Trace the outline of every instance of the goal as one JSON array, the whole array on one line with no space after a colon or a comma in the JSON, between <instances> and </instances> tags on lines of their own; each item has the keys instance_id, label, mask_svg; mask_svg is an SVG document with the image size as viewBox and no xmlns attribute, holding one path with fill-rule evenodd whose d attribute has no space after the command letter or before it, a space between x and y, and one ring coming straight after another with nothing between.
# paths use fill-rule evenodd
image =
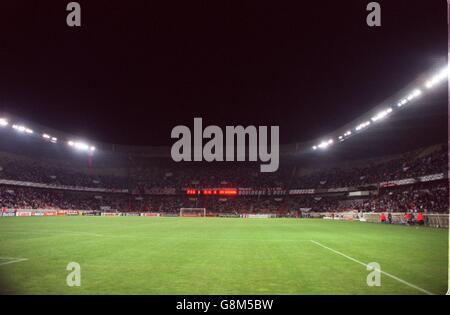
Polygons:
<instances>
[{"instance_id":1,"label":"goal","mask_svg":"<svg viewBox=\"0 0 450 315\"><path fill-rule=\"evenodd\" d=\"M205 217L206 215L206 208L180 208L180 217Z\"/></svg>"}]
</instances>

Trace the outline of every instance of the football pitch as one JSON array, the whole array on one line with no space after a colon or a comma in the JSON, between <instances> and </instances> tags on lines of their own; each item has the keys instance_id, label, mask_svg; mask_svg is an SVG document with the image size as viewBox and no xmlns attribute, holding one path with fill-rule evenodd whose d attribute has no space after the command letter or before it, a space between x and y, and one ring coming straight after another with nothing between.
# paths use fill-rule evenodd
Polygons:
<instances>
[{"instance_id":1,"label":"football pitch","mask_svg":"<svg viewBox=\"0 0 450 315\"><path fill-rule=\"evenodd\" d=\"M441 229L308 219L274 219L123 217L0 217L0 293L9 294L234 294L446 294L448 281L448 230ZM71 261L80 264L80 286L67 286L66 279L71 271L65 269ZM376 262L381 267L380 286L369 286L366 281L372 271L367 270L367 264ZM369 278L375 279L373 272Z\"/></svg>"}]
</instances>

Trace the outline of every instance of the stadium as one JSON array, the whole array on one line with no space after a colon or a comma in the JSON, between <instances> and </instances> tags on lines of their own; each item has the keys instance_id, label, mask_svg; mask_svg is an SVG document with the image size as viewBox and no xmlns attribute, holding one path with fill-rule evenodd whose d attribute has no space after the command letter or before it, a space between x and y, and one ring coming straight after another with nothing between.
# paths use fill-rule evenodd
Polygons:
<instances>
[{"instance_id":1,"label":"stadium","mask_svg":"<svg viewBox=\"0 0 450 315\"><path fill-rule=\"evenodd\" d=\"M0 119L0 294L84 294L207 295L309 295L314 294L373 295L444 295L448 289L449 228L448 117L448 68L446 55L441 55L430 62L423 63L389 90L374 88L370 79L357 80L370 87L365 98L369 101L357 112L328 114L324 106L320 111L316 136L299 136L309 118L298 118L291 127L291 138L279 145L279 168L274 172L260 172L260 162L244 160L209 162L173 161L170 144L141 145L130 140L118 144L94 133L105 124L121 139L133 139L131 126L139 125L137 114L129 125L119 117L128 110L122 104L118 112L106 106L99 109L89 133L77 131L78 125L85 131L84 116L64 118L64 111L78 112L69 104L58 115L30 108L2 105ZM176 116L177 123L189 124L195 116L169 110L168 116ZM162 119L152 110L154 117L143 120L142 128L157 126ZM394 71L381 76L395 76ZM245 152L252 150L247 142Z\"/></svg>"}]
</instances>

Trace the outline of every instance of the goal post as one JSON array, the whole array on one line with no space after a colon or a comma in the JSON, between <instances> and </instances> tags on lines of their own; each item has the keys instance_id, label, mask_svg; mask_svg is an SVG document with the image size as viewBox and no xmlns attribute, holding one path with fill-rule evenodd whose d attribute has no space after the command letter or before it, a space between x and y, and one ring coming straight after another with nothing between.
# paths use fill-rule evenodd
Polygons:
<instances>
[{"instance_id":1,"label":"goal post","mask_svg":"<svg viewBox=\"0 0 450 315\"><path fill-rule=\"evenodd\" d=\"M206 217L206 208L180 208L180 217Z\"/></svg>"}]
</instances>

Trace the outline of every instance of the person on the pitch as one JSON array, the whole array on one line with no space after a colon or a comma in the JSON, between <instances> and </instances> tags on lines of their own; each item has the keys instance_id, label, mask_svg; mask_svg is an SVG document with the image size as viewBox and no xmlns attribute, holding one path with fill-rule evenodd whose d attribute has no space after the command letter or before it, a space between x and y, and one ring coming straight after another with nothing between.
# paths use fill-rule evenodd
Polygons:
<instances>
[{"instance_id":1,"label":"person on the pitch","mask_svg":"<svg viewBox=\"0 0 450 315\"><path fill-rule=\"evenodd\" d=\"M386 223L386 217L384 213L381 213L380 218L380 222L382 223Z\"/></svg>"},{"instance_id":2,"label":"person on the pitch","mask_svg":"<svg viewBox=\"0 0 450 315\"><path fill-rule=\"evenodd\" d=\"M405 222L406 225L410 225L412 224L412 220L413 218L411 213L407 212L406 213L404 216Z\"/></svg>"},{"instance_id":3,"label":"person on the pitch","mask_svg":"<svg viewBox=\"0 0 450 315\"><path fill-rule=\"evenodd\" d=\"M418 225L424 225L424 218L421 212L418 212L417 216L416 221Z\"/></svg>"}]
</instances>

